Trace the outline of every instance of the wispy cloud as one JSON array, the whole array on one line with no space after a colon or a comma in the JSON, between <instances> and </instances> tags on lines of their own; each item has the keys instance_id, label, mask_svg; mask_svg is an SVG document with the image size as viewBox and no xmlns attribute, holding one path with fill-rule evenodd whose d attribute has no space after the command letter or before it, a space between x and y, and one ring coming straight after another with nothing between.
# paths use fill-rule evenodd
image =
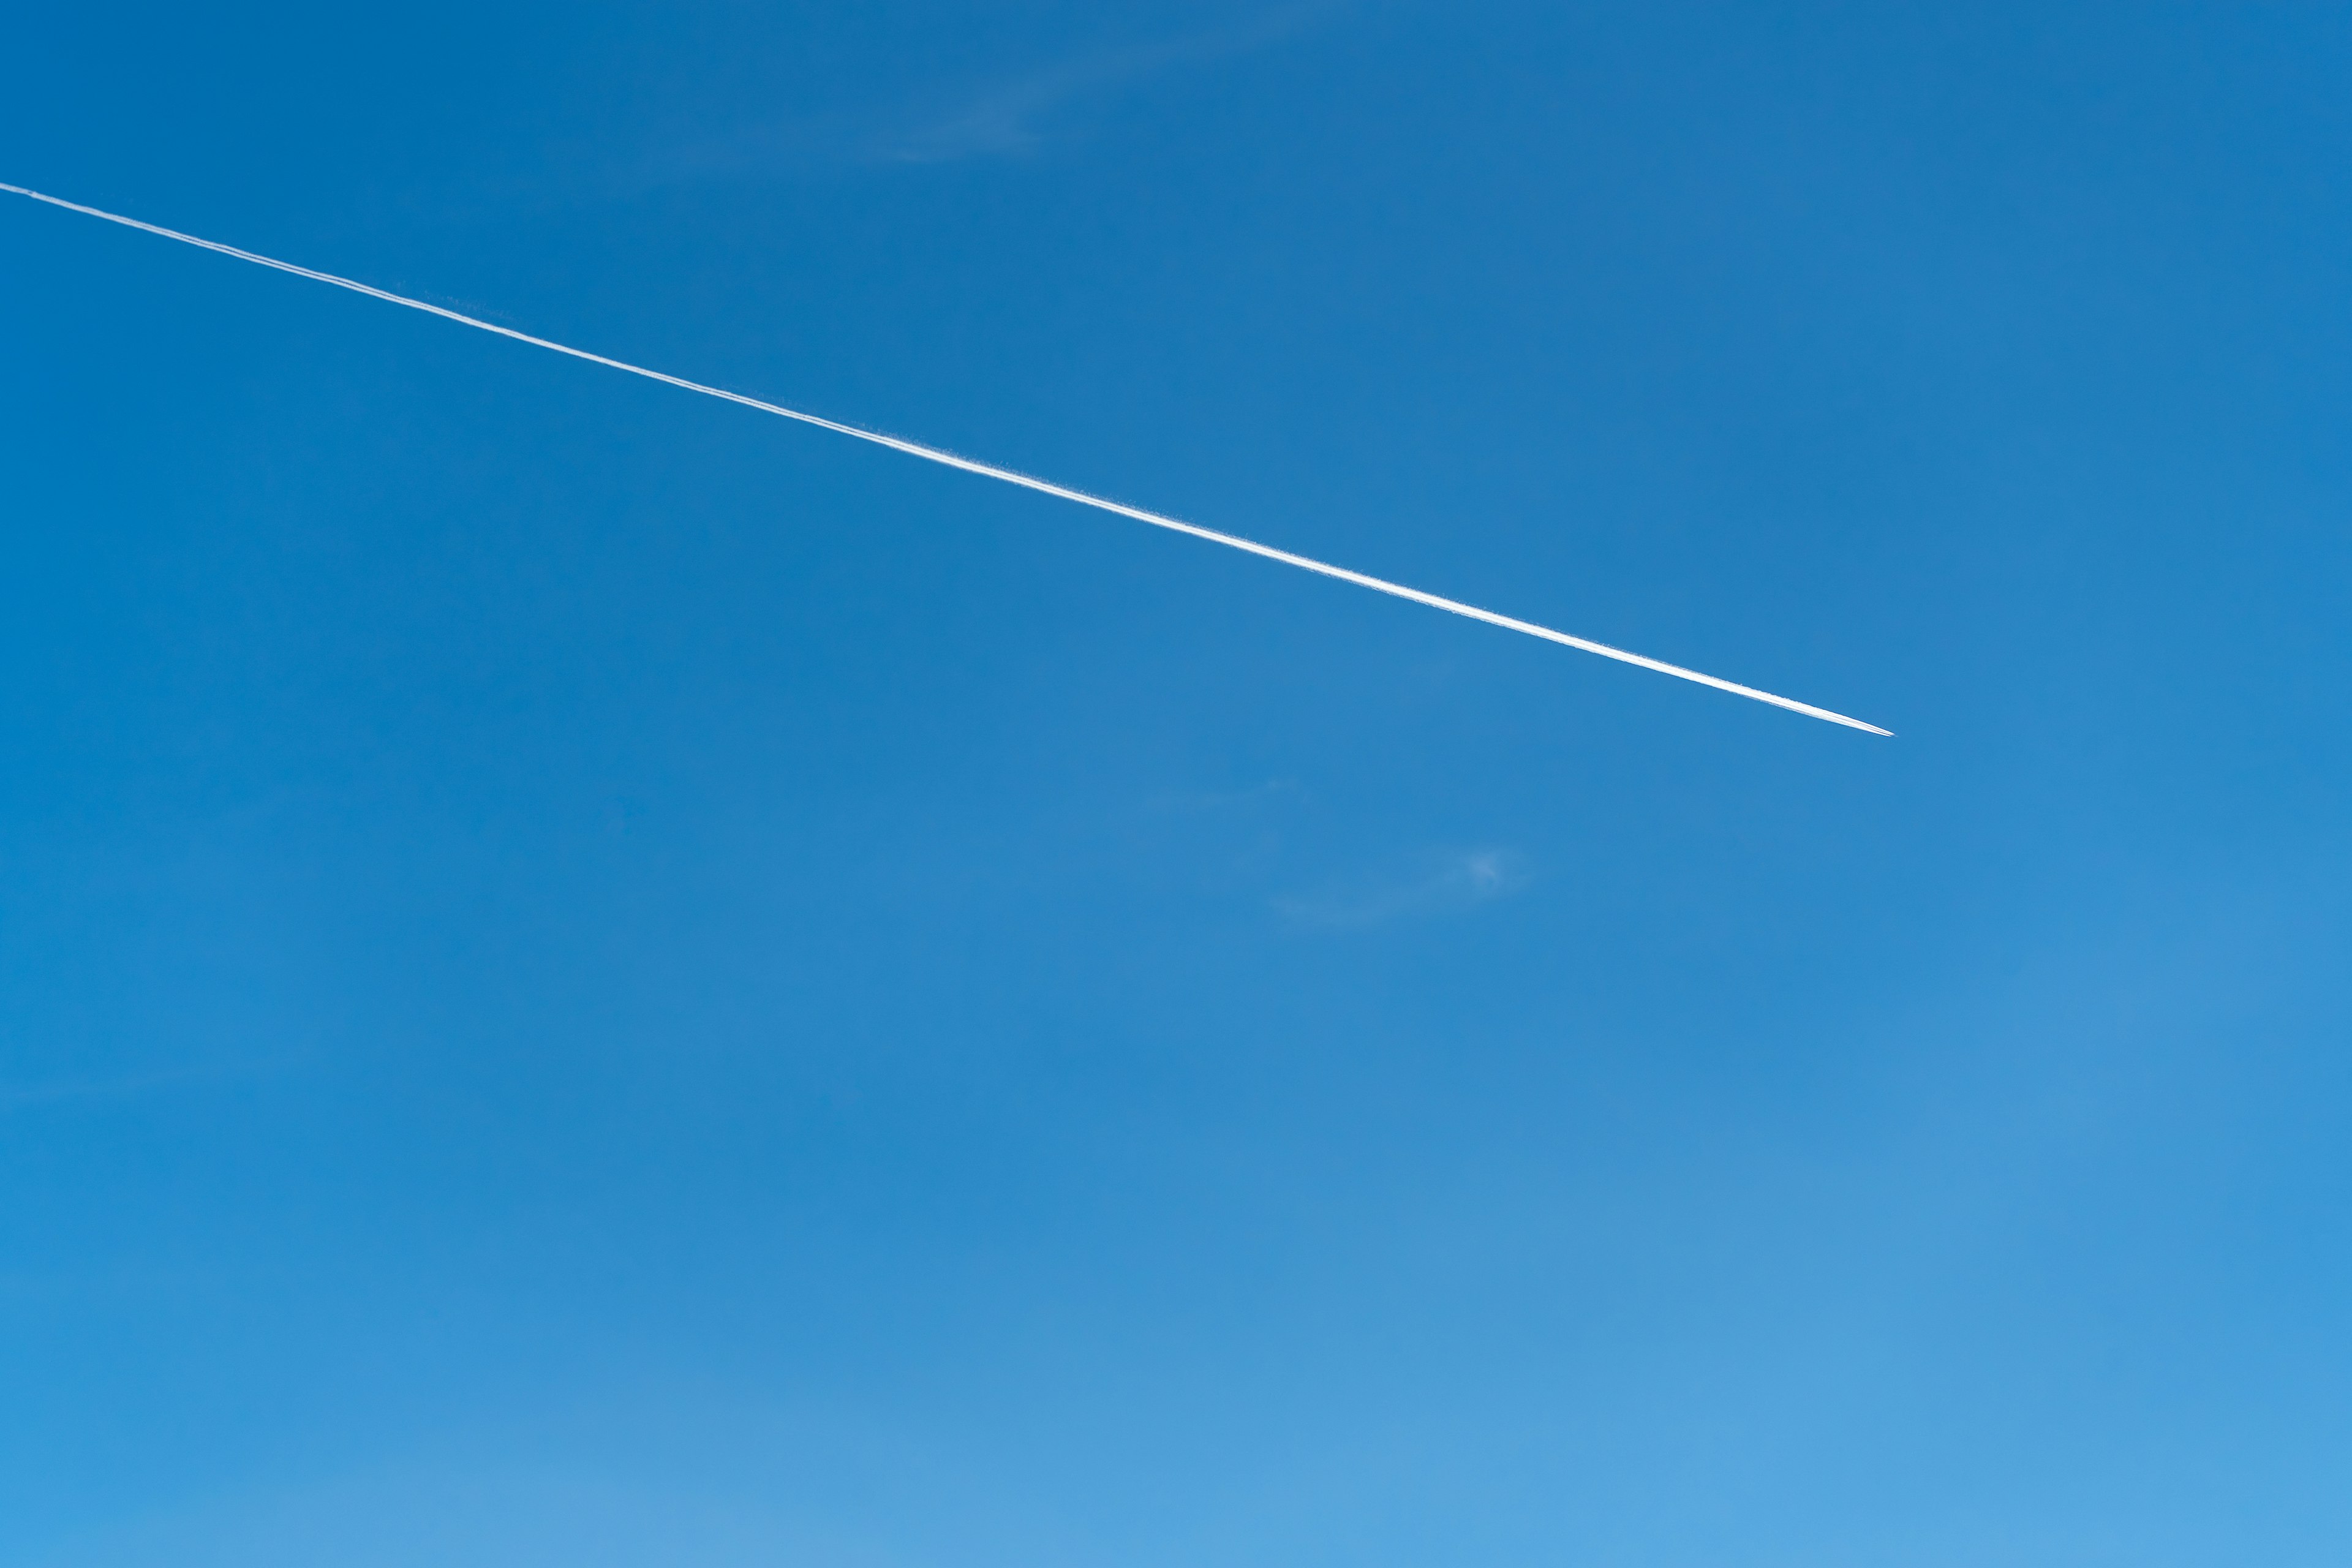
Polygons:
<instances>
[{"instance_id":1,"label":"wispy cloud","mask_svg":"<svg viewBox=\"0 0 2352 1568\"><path fill-rule=\"evenodd\" d=\"M1319 929L1361 929L1402 920L1459 913L1517 892L1532 879L1517 852L1504 847L1482 847L1433 853L1411 873L1366 877L1308 895L1276 898L1275 909L1297 926Z\"/></svg>"},{"instance_id":2,"label":"wispy cloud","mask_svg":"<svg viewBox=\"0 0 2352 1568\"><path fill-rule=\"evenodd\" d=\"M1347 0L1306 0L1228 26L1159 41L1095 49L995 79L955 95L864 112L772 123L661 155L640 167L627 184L646 187L709 179L748 178L856 165L934 164L1026 155L1045 144L1056 121L1089 100L1099 102L1125 88L1169 71L1247 54L1282 41L1343 6Z\"/></svg>"},{"instance_id":3,"label":"wispy cloud","mask_svg":"<svg viewBox=\"0 0 2352 1568\"><path fill-rule=\"evenodd\" d=\"M1289 5L1235 26L1172 39L1084 55L991 85L945 116L906 133L877 139L871 151L877 158L894 162L925 163L1024 154L1034 151L1045 140L1045 123L1055 111L1171 69L1242 55L1280 41L1334 8L1329 3Z\"/></svg>"}]
</instances>

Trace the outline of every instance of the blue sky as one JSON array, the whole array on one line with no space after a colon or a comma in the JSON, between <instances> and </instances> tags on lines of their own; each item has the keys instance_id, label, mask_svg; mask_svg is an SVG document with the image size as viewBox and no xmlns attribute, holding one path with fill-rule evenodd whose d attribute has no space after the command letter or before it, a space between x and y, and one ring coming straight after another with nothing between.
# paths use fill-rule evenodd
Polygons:
<instances>
[{"instance_id":1,"label":"blue sky","mask_svg":"<svg viewBox=\"0 0 2352 1568\"><path fill-rule=\"evenodd\" d=\"M2352 1545L2347 680L2352 20L2323 5L529 5L40 9L0 63L0 178L403 290L583 347L948 447L1887 724L1885 742L1537 643L28 203L0 205L0 1560L12 1564L2339 1564Z\"/></svg>"}]
</instances>

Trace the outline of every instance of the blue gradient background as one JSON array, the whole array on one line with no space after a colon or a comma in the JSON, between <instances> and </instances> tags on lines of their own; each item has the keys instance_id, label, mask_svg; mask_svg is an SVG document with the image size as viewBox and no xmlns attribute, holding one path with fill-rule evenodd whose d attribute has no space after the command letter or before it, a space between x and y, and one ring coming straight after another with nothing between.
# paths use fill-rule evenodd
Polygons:
<instances>
[{"instance_id":1,"label":"blue gradient background","mask_svg":"<svg viewBox=\"0 0 2352 1568\"><path fill-rule=\"evenodd\" d=\"M567 342L950 447L1887 723L1884 742L1538 644L12 198L0 208L0 1562L37 1565L733 1564L2341 1564L2352 1552L2352 892L2346 882L2352 560L2352 17L2322 5L982 6L489 4L404 8L47 6L15 16L0 78L0 177L446 302Z\"/></svg>"}]
</instances>

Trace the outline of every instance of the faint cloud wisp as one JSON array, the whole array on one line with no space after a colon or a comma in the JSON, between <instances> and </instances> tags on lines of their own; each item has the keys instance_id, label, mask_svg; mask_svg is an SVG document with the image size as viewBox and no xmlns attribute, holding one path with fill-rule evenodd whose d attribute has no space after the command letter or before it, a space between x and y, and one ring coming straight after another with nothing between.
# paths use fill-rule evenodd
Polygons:
<instances>
[{"instance_id":1,"label":"faint cloud wisp","mask_svg":"<svg viewBox=\"0 0 2352 1568\"><path fill-rule=\"evenodd\" d=\"M1432 854L1413 874L1371 878L1312 895L1276 898L1274 908L1288 921L1302 928L1330 930L1364 929L1401 920L1461 913L1517 892L1532 880L1518 855L1508 848L1483 847Z\"/></svg>"},{"instance_id":2,"label":"faint cloud wisp","mask_svg":"<svg viewBox=\"0 0 2352 1568\"><path fill-rule=\"evenodd\" d=\"M953 114L906 135L878 140L873 153L881 161L935 164L974 158L1020 155L1034 151L1045 139L1039 123L1054 110L1082 98L1101 93L1175 67L1205 62L1249 52L1281 40L1332 7L1327 4L1286 6L1240 25L1181 38L1087 55L990 87Z\"/></svg>"},{"instance_id":3,"label":"faint cloud wisp","mask_svg":"<svg viewBox=\"0 0 2352 1568\"><path fill-rule=\"evenodd\" d=\"M1271 11L1244 22L1174 38L1080 54L982 87L943 113L936 105L900 104L896 110L836 115L766 126L663 154L641 165L624 184L635 190L713 179L744 178L856 165L925 165L1027 155L1046 141L1045 122L1057 111L1171 69L1247 54L1293 36L1339 7L1345 0L1310 0Z\"/></svg>"}]
</instances>

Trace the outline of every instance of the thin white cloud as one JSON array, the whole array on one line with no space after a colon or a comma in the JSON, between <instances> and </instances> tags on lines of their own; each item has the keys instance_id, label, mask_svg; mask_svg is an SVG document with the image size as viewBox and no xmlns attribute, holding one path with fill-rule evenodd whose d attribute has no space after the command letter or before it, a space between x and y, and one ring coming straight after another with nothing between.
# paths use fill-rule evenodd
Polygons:
<instances>
[{"instance_id":1,"label":"thin white cloud","mask_svg":"<svg viewBox=\"0 0 2352 1568\"><path fill-rule=\"evenodd\" d=\"M1328 930L1361 929L1402 920L1460 913L1518 891L1531 880L1520 857L1509 848L1488 847L1433 853L1412 873L1365 878L1308 895L1277 898L1275 909L1296 926Z\"/></svg>"},{"instance_id":2,"label":"thin white cloud","mask_svg":"<svg viewBox=\"0 0 2352 1568\"><path fill-rule=\"evenodd\" d=\"M1154 42L1094 49L951 92L863 110L772 121L661 152L643 163L621 182L632 189L715 180L762 178L861 166L927 165L1023 156L1043 147L1057 129L1066 130L1082 105L1105 103L1124 89L1171 71L1253 53L1297 34L1346 5L1349 0L1307 0L1232 25Z\"/></svg>"},{"instance_id":3,"label":"thin white cloud","mask_svg":"<svg viewBox=\"0 0 2352 1568\"><path fill-rule=\"evenodd\" d=\"M1152 44L1100 51L1069 59L988 87L954 111L910 132L877 138L873 149L877 157L892 162L928 163L1022 154L1034 151L1046 137L1042 123L1055 111L1084 99L1106 96L1121 87L1179 67L1205 63L1250 52L1282 40L1336 7L1327 3L1286 6L1239 25Z\"/></svg>"}]
</instances>

